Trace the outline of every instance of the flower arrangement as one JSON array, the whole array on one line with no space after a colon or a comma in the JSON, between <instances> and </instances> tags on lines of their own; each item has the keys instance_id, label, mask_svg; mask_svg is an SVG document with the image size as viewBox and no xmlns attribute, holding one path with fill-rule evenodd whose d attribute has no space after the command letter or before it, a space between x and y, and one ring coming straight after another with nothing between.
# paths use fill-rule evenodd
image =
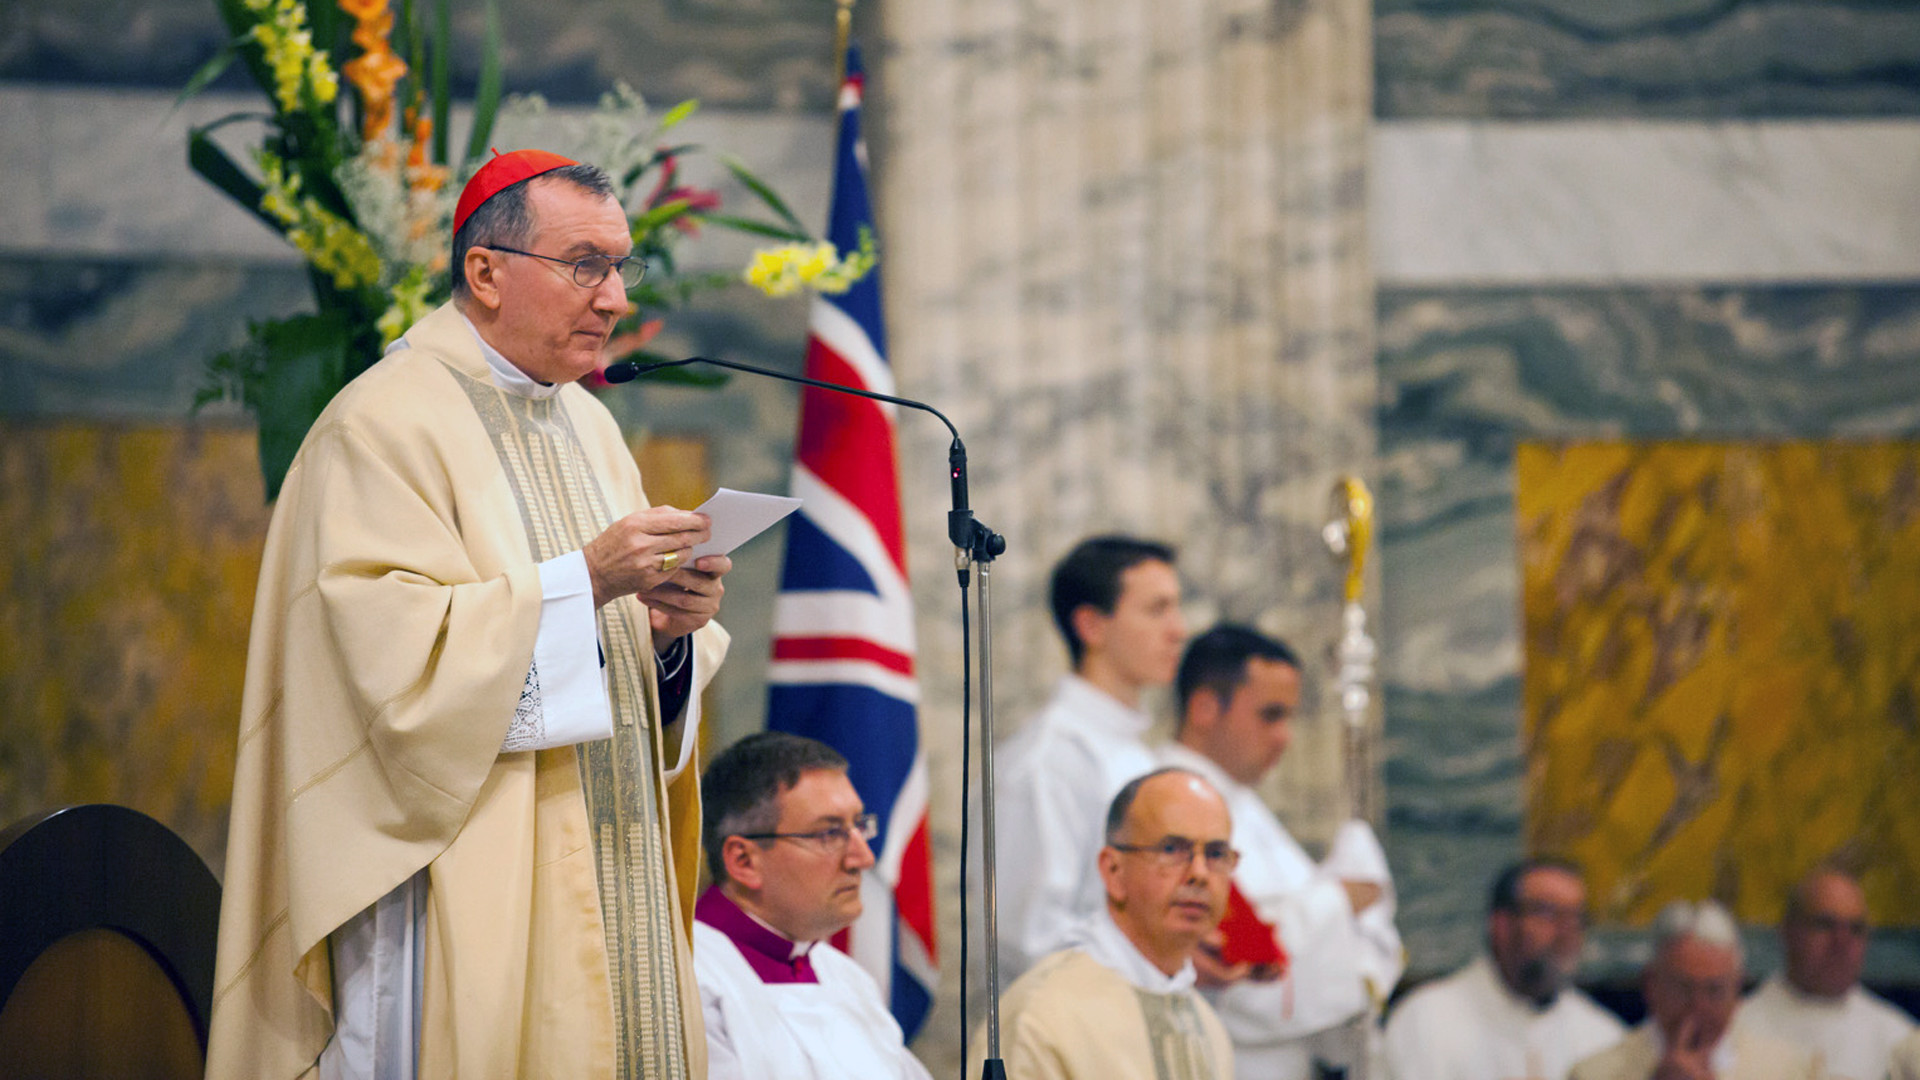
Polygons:
<instances>
[{"instance_id":1,"label":"flower arrangement","mask_svg":"<svg viewBox=\"0 0 1920 1080\"><path fill-rule=\"evenodd\" d=\"M450 221L458 192L497 130L537 126L540 146L606 168L629 211L634 246L650 267L609 347L608 359L659 359L644 350L668 313L703 292L746 281L777 297L804 286L841 291L872 269L872 237L846 255L813 240L774 190L735 159L719 159L768 216L723 214L720 194L684 181L683 163L702 148L666 142L698 106L685 101L655 119L635 92L617 84L586 119L561 123L538 97L503 100L497 12L487 0L484 49L470 137L457 155L449 145L451 0L439 0L429 26L409 0L397 12L388 0L214 0L233 38L188 82L183 101L239 61L264 93L268 109L229 116L190 132L187 157L194 170L288 240L305 258L316 311L251 325L247 344L211 359L196 404L238 399L259 420L261 466L271 500L308 428L337 390L380 356L385 346L449 296ZM709 225L765 237L784 245L759 252L742 273L683 272L675 249ZM214 135L237 122L258 125L262 134L241 165ZM712 382L712 376L688 375L685 381Z\"/></svg>"}]
</instances>

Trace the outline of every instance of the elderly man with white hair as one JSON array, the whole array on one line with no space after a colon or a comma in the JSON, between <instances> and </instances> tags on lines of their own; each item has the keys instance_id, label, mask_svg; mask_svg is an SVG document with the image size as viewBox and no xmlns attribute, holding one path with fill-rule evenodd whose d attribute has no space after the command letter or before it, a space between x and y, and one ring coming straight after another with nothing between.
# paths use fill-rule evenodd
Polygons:
<instances>
[{"instance_id":1,"label":"elderly man with white hair","mask_svg":"<svg viewBox=\"0 0 1920 1080\"><path fill-rule=\"evenodd\" d=\"M1648 1007L1648 1019L1619 1044L1577 1063L1570 1073L1570 1080L1821 1080L1824 1072L1812 1054L1766 1035L1733 1027L1745 967L1737 924L1725 908L1713 901L1671 903L1657 918L1655 954L1643 975L1643 990Z\"/></svg>"}]
</instances>

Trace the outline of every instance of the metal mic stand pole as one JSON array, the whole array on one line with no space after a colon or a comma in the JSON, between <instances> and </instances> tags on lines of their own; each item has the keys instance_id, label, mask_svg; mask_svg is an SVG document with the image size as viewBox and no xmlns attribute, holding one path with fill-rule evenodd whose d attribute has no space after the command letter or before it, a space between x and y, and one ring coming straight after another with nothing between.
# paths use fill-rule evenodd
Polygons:
<instances>
[{"instance_id":1,"label":"metal mic stand pole","mask_svg":"<svg viewBox=\"0 0 1920 1080\"><path fill-rule=\"evenodd\" d=\"M956 564L964 592L969 566L977 569L978 591L976 596L979 642L979 677L981 778L984 899L983 921L987 986L987 1043L981 1080L1007 1080L1000 1048L1000 993L998 963L996 825L995 812L992 669L993 664L990 586L992 561L1005 550L1005 539L974 519L967 506L965 450L957 441L950 453L955 509L949 514L949 533L956 546Z\"/></svg>"},{"instance_id":2,"label":"metal mic stand pole","mask_svg":"<svg viewBox=\"0 0 1920 1080\"><path fill-rule=\"evenodd\" d=\"M997 908L993 768L992 637L989 581L991 562L1006 550L1005 538L977 520L969 507L967 455L956 428L944 414L924 402L717 358L691 357L680 360L644 364L631 360L611 363L603 373L610 384L622 384L654 371L696 364L706 364L913 408L930 413L942 421L953 437L949 453L952 504L948 524L949 539L956 549L956 568L963 600L975 567L979 583L977 602L981 658L979 682L982 722L980 730L982 793L982 841L985 881L984 921L988 994L987 1049L982 1080L1006 1080L1006 1071L1000 1056L999 991L997 956ZM963 672L963 680L972 679L971 671Z\"/></svg>"}]
</instances>

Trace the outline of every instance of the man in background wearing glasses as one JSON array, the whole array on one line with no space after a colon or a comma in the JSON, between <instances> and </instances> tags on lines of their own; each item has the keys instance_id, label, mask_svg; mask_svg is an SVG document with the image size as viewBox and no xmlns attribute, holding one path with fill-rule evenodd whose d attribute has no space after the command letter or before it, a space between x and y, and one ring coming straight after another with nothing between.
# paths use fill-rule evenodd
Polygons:
<instances>
[{"instance_id":1,"label":"man in background wearing glasses","mask_svg":"<svg viewBox=\"0 0 1920 1080\"><path fill-rule=\"evenodd\" d=\"M1305 1080L1334 1067L1351 1077L1367 1077L1374 1041L1374 1002L1383 1001L1403 970L1403 949L1392 919L1391 880L1380 844L1368 824L1355 820L1344 824L1324 865L1312 861L1255 789L1286 753L1302 690L1300 659L1286 644L1246 627L1224 624L1193 639L1182 658L1175 682L1180 720L1172 743L1160 749L1161 761L1203 774L1225 796L1234 821L1234 843L1244 856L1232 879L1258 921L1230 922L1222 930L1258 934L1283 951L1281 960L1257 964L1225 939L1203 943L1194 960L1202 987L1233 1039L1238 1080Z\"/></svg>"},{"instance_id":2,"label":"man in background wearing glasses","mask_svg":"<svg viewBox=\"0 0 1920 1080\"><path fill-rule=\"evenodd\" d=\"M1232 846L1232 824L1226 802L1206 780L1188 769L1162 768L1128 782L1111 801L1096 866L1105 894L1105 906L1077 926L1064 949L1049 955L1013 983L1002 1001L1003 1056L1009 1077L1048 1077L1057 1080L1229 1080L1233 1075L1232 1046L1217 1016L1195 989L1194 949L1221 919L1238 854ZM987 1049L984 1034L975 1032L967 1075L980 1076Z\"/></svg>"},{"instance_id":3,"label":"man in background wearing glasses","mask_svg":"<svg viewBox=\"0 0 1920 1080\"><path fill-rule=\"evenodd\" d=\"M1787 966L1764 981L1739 1009L1738 1024L1819 1053L1828 1076L1850 1080L1873 1080L1888 1073L1891 1049L1916 1029L1905 1013L1860 986L1869 929L1866 898L1857 880L1839 869L1823 867L1806 876L1789 894L1779 931Z\"/></svg>"},{"instance_id":4,"label":"man in background wearing glasses","mask_svg":"<svg viewBox=\"0 0 1920 1080\"><path fill-rule=\"evenodd\" d=\"M1385 1031L1387 1070L1392 1080L1563 1080L1574 1062L1616 1043L1624 1033L1620 1021L1572 984L1584 942L1587 892L1580 867L1554 858L1532 858L1508 866L1494 880L1486 923L1487 952L1458 971L1413 990L1390 1014Z\"/></svg>"},{"instance_id":5,"label":"man in background wearing glasses","mask_svg":"<svg viewBox=\"0 0 1920 1080\"><path fill-rule=\"evenodd\" d=\"M714 881L695 906L695 964L705 1020L710 1080L806 1080L817 1077L858 1077L867 1080L930 1080L924 1066L904 1047L902 1034L871 976L827 940L853 923L862 912L861 877L876 861L870 845L878 822L865 808L847 776L847 760L824 742L771 730L748 736L715 758L703 780L703 840Z\"/></svg>"},{"instance_id":6,"label":"man in background wearing glasses","mask_svg":"<svg viewBox=\"0 0 1920 1080\"><path fill-rule=\"evenodd\" d=\"M709 534L704 516L648 504L636 466L610 413L575 383L593 370L640 274L625 214L602 170L539 151L516 151L487 161L462 190L452 225L453 300L412 326L383 359L334 397L305 439L278 498L260 575L241 724L207 1071L211 1078L359 1078L573 1076L703 1077L705 1046L688 944L698 861L697 695L725 653L726 636L715 623L728 559L687 557Z\"/></svg>"},{"instance_id":7,"label":"man in background wearing glasses","mask_svg":"<svg viewBox=\"0 0 1920 1080\"><path fill-rule=\"evenodd\" d=\"M1676 901L1662 910L1654 922L1655 952L1641 979L1649 1018L1619 1043L1574 1065L1570 1080L1822 1080L1824 1073L1814 1056L1772 1036L1732 1026L1744 975L1744 958L1737 925L1728 911L1714 900Z\"/></svg>"}]
</instances>

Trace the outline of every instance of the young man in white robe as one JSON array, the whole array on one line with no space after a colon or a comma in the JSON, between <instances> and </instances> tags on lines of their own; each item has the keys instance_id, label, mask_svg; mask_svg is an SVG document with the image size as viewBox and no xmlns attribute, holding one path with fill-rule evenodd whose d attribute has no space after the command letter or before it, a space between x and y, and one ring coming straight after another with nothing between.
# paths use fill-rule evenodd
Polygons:
<instances>
[{"instance_id":1,"label":"young man in white robe","mask_svg":"<svg viewBox=\"0 0 1920 1080\"><path fill-rule=\"evenodd\" d=\"M1231 1042L1216 1015L1194 988L1193 951L1221 918L1238 853L1232 847L1232 821L1225 802L1205 779L1187 770L1165 767L1125 784L1109 806L1096 868L1105 893L1102 909L1073 929L1067 947L1045 958L1010 987L1002 1002L1002 1057L1009 1077L1025 1080L1228 1080L1233 1074ZM984 1026L972 1038L967 1076L980 1077L988 1048Z\"/></svg>"},{"instance_id":2,"label":"young man in white robe","mask_svg":"<svg viewBox=\"0 0 1920 1080\"><path fill-rule=\"evenodd\" d=\"M688 947L697 857L697 693L725 652L726 636L715 624L726 557L685 558L709 533L704 516L648 504L635 463L609 413L576 382L594 370L640 272L626 217L603 171L534 150L492 158L464 188L453 221L454 300L423 319L325 408L291 464L269 529L249 644L206 1071L215 1080L632 1075L684 1080L704 1075L705 1045Z\"/></svg>"},{"instance_id":3,"label":"young man in white robe","mask_svg":"<svg viewBox=\"0 0 1920 1080\"><path fill-rule=\"evenodd\" d=\"M1175 681L1180 720L1174 742L1160 749L1160 760L1204 775L1225 796L1233 818L1233 842L1242 855L1232 880L1261 921L1273 926L1285 963L1257 970L1249 961L1231 965L1220 960L1219 941L1203 942L1194 959L1200 985L1233 1039L1238 1080L1309 1080L1317 1063L1361 1075L1371 1055L1375 1001L1384 1001L1403 969L1403 947L1393 923L1392 882L1381 847L1368 824L1352 820L1342 827L1325 864L1315 864L1267 805L1255 787L1280 761L1291 741L1291 721L1298 708L1302 684L1299 658L1286 644L1249 628L1221 624L1189 642Z\"/></svg>"},{"instance_id":4,"label":"young man in white robe","mask_svg":"<svg viewBox=\"0 0 1920 1080\"><path fill-rule=\"evenodd\" d=\"M876 859L869 845L877 827L846 775L847 759L822 742L786 733L763 732L745 738L714 759L703 780L704 844L715 881L695 905L694 956L708 1040L709 1080L930 1080L927 1071L904 1045L902 1033L870 975L827 940L853 923L862 912L861 881Z\"/></svg>"},{"instance_id":5,"label":"young man in white robe","mask_svg":"<svg viewBox=\"0 0 1920 1080\"><path fill-rule=\"evenodd\" d=\"M1790 892L1779 931L1787 966L1762 982L1741 1006L1736 1024L1772 1035L1818 1053L1828 1076L1850 1080L1874 1080L1887 1074L1892 1048L1916 1030L1907 1014L1860 986L1869 929L1865 896L1857 880L1838 869L1821 868L1808 875Z\"/></svg>"},{"instance_id":6,"label":"young man in white robe","mask_svg":"<svg viewBox=\"0 0 1920 1080\"><path fill-rule=\"evenodd\" d=\"M1003 986L1064 943L1076 924L1102 909L1102 885L1095 871L1105 811L1119 787L1157 765L1144 739L1152 721L1142 704L1145 693L1171 683L1186 635L1172 548L1125 536L1100 536L1082 541L1054 567L1049 597L1055 622L1067 646L1073 673L1063 677L1048 705L996 749L999 964Z\"/></svg>"},{"instance_id":7,"label":"young man in white robe","mask_svg":"<svg viewBox=\"0 0 1920 1080\"><path fill-rule=\"evenodd\" d=\"M1765 1034L1738 1029L1732 1024L1744 975L1744 958L1737 925L1724 906L1710 900L1669 904L1655 919L1655 952L1641 980L1649 1017L1617 1044L1575 1064L1569 1080L1822 1080L1823 1073L1813 1055Z\"/></svg>"},{"instance_id":8,"label":"young man in white robe","mask_svg":"<svg viewBox=\"0 0 1920 1080\"><path fill-rule=\"evenodd\" d=\"M1486 926L1487 953L1454 974L1415 989L1391 1011L1385 1030L1386 1071L1393 1080L1563 1080L1574 1063L1619 1041L1624 1030L1619 1020L1571 984L1583 945L1586 920L1586 889L1579 867L1556 859L1529 859L1506 868L1495 880Z\"/></svg>"}]
</instances>

